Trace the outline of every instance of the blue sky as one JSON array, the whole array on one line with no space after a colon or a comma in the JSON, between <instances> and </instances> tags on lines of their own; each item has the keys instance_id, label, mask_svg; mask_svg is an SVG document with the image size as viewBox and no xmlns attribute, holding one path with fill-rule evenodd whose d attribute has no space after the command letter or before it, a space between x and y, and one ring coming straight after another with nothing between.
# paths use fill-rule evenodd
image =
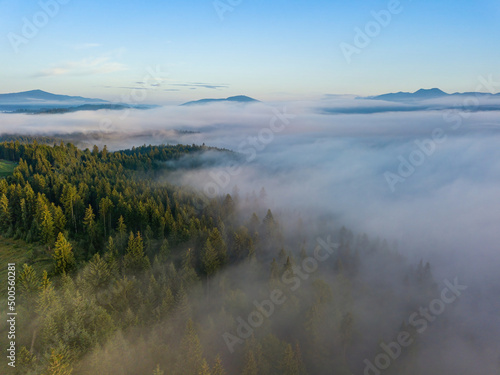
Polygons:
<instances>
[{"instance_id":1,"label":"blue sky","mask_svg":"<svg viewBox=\"0 0 500 375\"><path fill-rule=\"evenodd\" d=\"M391 20L371 37L368 45L358 49L348 63L340 47L341 43L347 43L357 48L354 42L356 27L364 31L369 22L376 22L372 13L388 9L389 1L372 1L222 0L218 2L232 8L219 17L212 0L171 1L85 0L45 0L59 7L50 14L40 6L44 1L1 0L0 5L0 26L1 92L23 91L37 88L56 93L97 97L112 100L133 96L134 100L158 103L245 94L262 100L318 97L324 94L352 94L367 95L396 91L414 91L420 88L439 87L448 92L476 90L479 75L500 77L500 3L496 0L412 0L400 0L399 13L391 15ZM34 35L22 31L25 20L36 25Z\"/></svg>"}]
</instances>

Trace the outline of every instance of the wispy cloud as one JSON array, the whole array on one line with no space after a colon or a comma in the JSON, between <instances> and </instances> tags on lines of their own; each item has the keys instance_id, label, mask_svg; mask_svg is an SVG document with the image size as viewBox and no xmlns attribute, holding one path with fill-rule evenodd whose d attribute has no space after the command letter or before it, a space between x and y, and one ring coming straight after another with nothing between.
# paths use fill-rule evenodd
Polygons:
<instances>
[{"instance_id":1,"label":"wispy cloud","mask_svg":"<svg viewBox=\"0 0 500 375\"><path fill-rule=\"evenodd\" d=\"M174 86L187 87L191 89L202 88L211 89L228 88L229 86L225 84L213 84L196 82L192 83L186 82L188 83L174 83L170 84L170 86Z\"/></svg>"},{"instance_id":2,"label":"wispy cloud","mask_svg":"<svg viewBox=\"0 0 500 375\"><path fill-rule=\"evenodd\" d=\"M113 60L111 56L103 56L99 57L92 57L77 61L68 61L59 63L38 72L32 76L37 77L64 76L62 75L73 76L91 75L100 74L106 74L120 71L127 70L127 66L123 64Z\"/></svg>"},{"instance_id":3,"label":"wispy cloud","mask_svg":"<svg viewBox=\"0 0 500 375\"><path fill-rule=\"evenodd\" d=\"M144 82L134 82L134 84L127 86L114 86L108 85L102 86L102 87L110 89L123 89L142 90L156 90L162 87L160 83L148 84ZM162 91L181 91L178 89L165 89Z\"/></svg>"}]
</instances>

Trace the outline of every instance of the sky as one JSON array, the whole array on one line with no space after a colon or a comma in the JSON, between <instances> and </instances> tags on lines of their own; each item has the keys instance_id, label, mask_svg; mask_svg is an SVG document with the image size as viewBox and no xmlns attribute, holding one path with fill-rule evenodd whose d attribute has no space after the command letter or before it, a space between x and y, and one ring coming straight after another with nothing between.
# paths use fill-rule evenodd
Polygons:
<instances>
[{"instance_id":1,"label":"sky","mask_svg":"<svg viewBox=\"0 0 500 375\"><path fill-rule=\"evenodd\" d=\"M264 100L312 99L327 94L371 95L436 87L448 92L475 91L479 76L498 75L500 28L500 3L496 0L440 0L343 1L251 0L132 1L58 0L24 1L0 0L0 57L2 64L0 93L39 89L60 94L95 97L116 101L133 96L134 100L156 104L243 94Z\"/></svg>"}]
</instances>

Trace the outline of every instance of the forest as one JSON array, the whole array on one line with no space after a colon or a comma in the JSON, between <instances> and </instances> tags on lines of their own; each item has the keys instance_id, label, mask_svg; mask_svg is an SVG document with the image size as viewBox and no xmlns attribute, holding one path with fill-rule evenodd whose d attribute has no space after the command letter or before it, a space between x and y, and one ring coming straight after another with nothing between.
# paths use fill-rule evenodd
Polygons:
<instances>
[{"instance_id":1,"label":"forest","mask_svg":"<svg viewBox=\"0 0 500 375\"><path fill-rule=\"evenodd\" d=\"M404 348L383 374L418 374L421 337L407 317L441 294L427 261L411 264L393 243L351 231L334 220L304 220L299 213L270 207L264 187L259 193L241 194L236 186L231 193L209 199L196 189L169 182L169 173L177 162L208 151L231 155L231 151L193 145L142 146L111 153L106 147L81 150L73 144L38 142L35 138L0 142L1 164L16 166L0 179L0 249L2 264L17 262L17 366L11 369L2 361L1 373L67 375L87 374L206 375L237 374L250 375L381 374L373 364L385 345L396 340L399 333L406 332L412 344ZM444 316L430 328L443 333L450 329ZM0 310L3 315L8 304L2 299ZM2 330L0 342L6 344L6 332Z\"/></svg>"}]
</instances>

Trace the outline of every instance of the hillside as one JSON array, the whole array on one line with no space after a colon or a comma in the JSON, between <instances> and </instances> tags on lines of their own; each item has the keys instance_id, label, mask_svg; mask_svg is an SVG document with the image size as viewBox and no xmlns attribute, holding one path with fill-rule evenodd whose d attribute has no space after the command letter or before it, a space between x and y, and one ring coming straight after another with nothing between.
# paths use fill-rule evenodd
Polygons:
<instances>
[{"instance_id":1,"label":"hillside","mask_svg":"<svg viewBox=\"0 0 500 375\"><path fill-rule=\"evenodd\" d=\"M254 103L259 102L259 101L250 97L242 95L238 95L240 96L234 96L223 99L203 99L195 101L192 101L182 104L182 106L199 105L214 103L219 102L223 102L244 103Z\"/></svg>"},{"instance_id":2,"label":"hillside","mask_svg":"<svg viewBox=\"0 0 500 375\"><path fill-rule=\"evenodd\" d=\"M299 213L274 215L267 205L265 192L242 199L237 193L207 197L203 193L169 182L178 162L186 173L186 158L203 156L207 152L233 154L203 146L143 146L117 152L97 148L81 150L69 143L51 146L37 143L0 142L0 155L18 164L13 175L0 180L0 248L4 263L16 262L17 271L17 371L21 374L158 374L165 368L175 375L260 373L265 375L288 374L350 373L362 371L364 357L377 354L380 337L392 337L401 327L400 319L387 326L373 326L370 314L358 313L353 303L378 307L378 316L389 316L404 299L408 312L432 298L436 289L429 264L410 265L384 241L370 239L365 235L356 236L346 227L308 235ZM403 356L393 368L395 372L412 361ZM367 326L374 333L369 336L355 334ZM414 326L406 328L412 340L418 340ZM1 361L0 370L6 374L6 361ZM340 350L324 351L325 344ZM3 302L0 313L6 313ZM384 288L377 287L384 280Z\"/></svg>"}]
</instances>

